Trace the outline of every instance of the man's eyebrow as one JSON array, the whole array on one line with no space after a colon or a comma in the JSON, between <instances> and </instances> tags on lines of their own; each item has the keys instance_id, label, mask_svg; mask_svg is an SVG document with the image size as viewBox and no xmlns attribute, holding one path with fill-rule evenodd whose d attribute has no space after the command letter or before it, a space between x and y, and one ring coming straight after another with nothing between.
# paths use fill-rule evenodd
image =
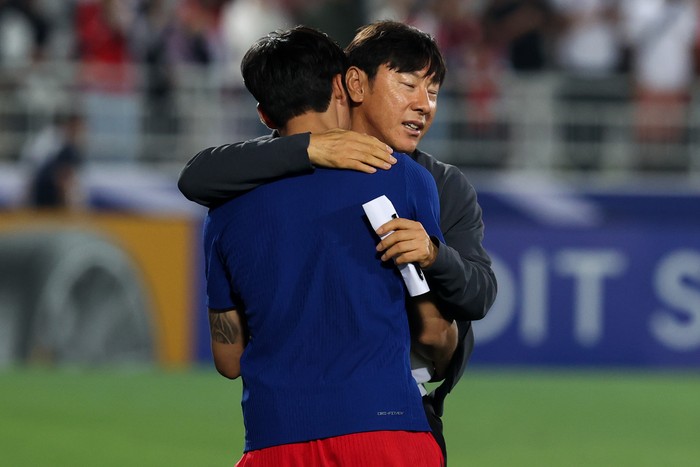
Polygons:
<instances>
[{"instance_id":1,"label":"man's eyebrow","mask_svg":"<svg viewBox=\"0 0 700 467\"><path fill-rule=\"evenodd\" d=\"M411 71L397 72L399 73L409 75L413 77L421 79L424 78L428 77L429 75L421 73L422 70L414 70L416 71Z\"/></svg>"},{"instance_id":2,"label":"man's eyebrow","mask_svg":"<svg viewBox=\"0 0 700 467\"><path fill-rule=\"evenodd\" d=\"M431 85L440 86L440 83L434 79L435 73L430 74L426 73L422 73L421 74L422 70L407 71L401 71L395 70L396 73L400 74L409 75L414 78L419 79L429 78L431 82Z\"/></svg>"}]
</instances>

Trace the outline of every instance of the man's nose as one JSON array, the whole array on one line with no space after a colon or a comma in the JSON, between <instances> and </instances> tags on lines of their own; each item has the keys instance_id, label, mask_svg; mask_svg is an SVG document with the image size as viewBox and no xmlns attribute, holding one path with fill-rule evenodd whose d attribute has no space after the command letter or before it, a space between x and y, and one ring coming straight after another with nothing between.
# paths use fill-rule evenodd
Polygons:
<instances>
[{"instance_id":1,"label":"man's nose","mask_svg":"<svg viewBox=\"0 0 700 467\"><path fill-rule=\"evenodd\" d=\"M430 113L431 105L429 94L427 89L420 89L416 94L413 105L413 109L421 113L422 114L426 114Z\"/></svg>"}]
</instances>

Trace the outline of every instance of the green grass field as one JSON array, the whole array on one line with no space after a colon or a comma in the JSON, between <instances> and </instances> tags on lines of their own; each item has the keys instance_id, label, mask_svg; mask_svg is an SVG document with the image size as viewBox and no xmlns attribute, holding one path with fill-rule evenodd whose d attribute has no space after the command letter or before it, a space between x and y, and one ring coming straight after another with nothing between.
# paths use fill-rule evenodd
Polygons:
<instances>
[{"instance_id":1,"label":"green grass field","mask_svg":"<svg viewBox=\"0 0 700 467\"><path fill-rule=\"evenodd\" d=\"M685 373L653 373L598 371L509 371L472 368L448 400L445 424L450 466L500 467L505 466L700 466L700 375ZM9 467L110 466L233 466L241 454L243 433L239 402L241 385L218 376L212 367L182 372L148 371L14 369L0 372L0 465Z\"/></svg>"}]
</instances>

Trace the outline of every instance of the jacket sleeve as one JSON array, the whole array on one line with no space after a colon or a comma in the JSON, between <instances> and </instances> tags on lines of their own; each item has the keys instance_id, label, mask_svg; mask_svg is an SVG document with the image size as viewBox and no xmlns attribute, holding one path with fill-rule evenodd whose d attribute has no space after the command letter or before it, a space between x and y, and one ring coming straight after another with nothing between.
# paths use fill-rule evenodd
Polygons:
<instances>
[{"instance_id":1,"label":"jacket sleeve","mask_svg":"<svg viewBox=\"0 0 700 467\"><path fill-rule=\"evenodd\" d=\"M495 300L497 288L497 282L491 267L491 260L482 245L484 227L482 219L482 212L477 200L476 191L459 169L445 165L446 169L438 182L441 213L441 228L445 241L438 244L438 254L435 262L424 271L431 287L440 301L440 309L448 317L461 321L479 320L484 317Z\"/></svg>"},{"instance_id":2,"label":"jacket sleeve","mask_svg":"<svg viewBox=\"0 0 700 467\"><path fill-rule=\"evenodd\" d=\"M253 189L267 182L277 179L312 172L314 168L309 161L307 151L310 139L310 133L304 133L289 136L273 138L269 137L204 149L189 160L180 173L178 181L178 188L187 199L207 207L213 207Z\"/></svg>"}]
</instances>

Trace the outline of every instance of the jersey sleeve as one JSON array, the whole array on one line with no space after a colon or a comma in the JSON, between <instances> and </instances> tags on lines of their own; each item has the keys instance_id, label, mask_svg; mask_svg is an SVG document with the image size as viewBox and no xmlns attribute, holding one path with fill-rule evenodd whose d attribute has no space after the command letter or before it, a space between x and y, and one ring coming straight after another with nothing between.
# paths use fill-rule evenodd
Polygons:
<instances>
[{"instance_id":1,"label":"jersey sleeve","mask_svg":"<svg viewBox=\"0 0 700 467\"><path fill-rule=\"evenodd\" d=\"M217 228L216 222L209 214L205 220L203 234L205 266L206 290L206 302L208 308L214 310L227 310L235 308L229 277L224 259L219 248L219 238L220 232Z\"/></svg>"},{"instance_id":2,"label":"jersey sleeve","mask_svg":"<svg viewBox=\"0 0 700 467\"><path fill-rule=\"evenodd\" d=\"M207 207L214 207L249 191L263 184L276 179L312 172L313 168L308 158L307 150L310 139L310 133L302 133L284 137L265 137L243 142L204 149L190 159L180 173L178 180L178 188L187 199Z\"/></svg>"}]
</instances>

